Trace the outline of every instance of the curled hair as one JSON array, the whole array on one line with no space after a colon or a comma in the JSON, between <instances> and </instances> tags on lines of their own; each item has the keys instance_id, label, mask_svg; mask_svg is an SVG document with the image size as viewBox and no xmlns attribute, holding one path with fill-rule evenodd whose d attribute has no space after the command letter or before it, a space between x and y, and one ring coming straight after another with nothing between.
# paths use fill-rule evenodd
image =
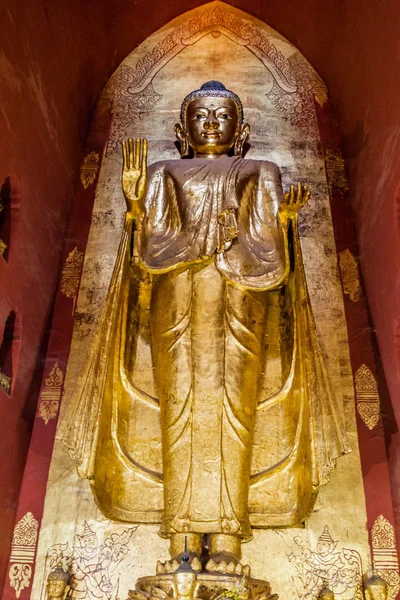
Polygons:
<instances>
[{"instance_id":1,"label":"curled hair","mask_svg":"<svg viewBox=\"0 0 400 600\"><path fill-rule=\"evenodd\" d=\"M239 117L239 122L243 123L243 107L239 96L230 90L228 90L222 83L212 80L203 84L198 90L194 90L185 97L182 103L180 113L181 123L184 124L187 107L190 101L197 98L212 97L230 98L235 102Z\"/></svg>"}]
</instances>

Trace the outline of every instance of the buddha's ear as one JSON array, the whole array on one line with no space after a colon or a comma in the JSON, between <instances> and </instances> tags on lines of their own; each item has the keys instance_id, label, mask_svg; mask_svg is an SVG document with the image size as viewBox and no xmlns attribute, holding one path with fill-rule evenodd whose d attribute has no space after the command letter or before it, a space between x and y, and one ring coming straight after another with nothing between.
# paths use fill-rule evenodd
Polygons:
<instances>
[{"instance_id":1,"label":"buddha's ear","mask_svg":"<svg viewBox=\"0 0 400 600\"><path fill-rule=\"evenodd\" d=\"M184 129L181 124L182 123L177 123L174 128L175 133L176 137L180 144L180 149L181 157L185 157L190 155L190 151L189 145L186 133Z\"/></svg>"},{"instance_id":2,"label":"buddha's ear","mask_svg":"<svg viewBox=\"0 0 400 600\"><path fill-rule=\"evenodd\" d=\"M243 147L249 135L250 131L250 127L248 123L242 123L240 127L239 132L234 145L234 154L237 156L242 156L243 151Z\"/></svg>"}]
</instances>

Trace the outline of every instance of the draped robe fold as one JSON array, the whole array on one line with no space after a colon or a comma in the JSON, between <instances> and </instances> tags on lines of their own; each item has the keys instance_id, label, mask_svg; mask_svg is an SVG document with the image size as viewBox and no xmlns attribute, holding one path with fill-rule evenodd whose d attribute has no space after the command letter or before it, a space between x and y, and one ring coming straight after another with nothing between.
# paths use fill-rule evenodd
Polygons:
<instances>
[{"instance_id":1,"label":"draped robe fold","mask_svg":"<svg viewBox=\"0 0 400 600\"><path fill-rule=\"evenodd\" d=\"M226 533L250 539L252 526L280 526L296 524L310 514L318 485L325 482L336 457L349 449L317 338L305 281L295 218L288 237L277 214L281 193L279 169L272 163L225 157L214 160L198 159L160 162L150 166L148 188L144 201L144 212L135 232L133 268L131 262L130 225L127 221L101 325L76 396L61 427L61 436L75 458L81 475L92 478L93 489L100 508L110 517L125 520L161 523L161 535L169 536L175 532ZM282 387L266 400L260 397L265 364L270 306L278 307L281 334ZM158 469L134 437L142 410L150 441L159 414L162 443L162 469ZM150 347L156 394L139 388L135 378L143 375L138 340L142 337ZM238 235L227 249L220 251L224 230L219 216L227 210L236 215ZM139 497L141 486L148 494L148 503ZM277 432L282 425L281 440L276 442ZM163 506L157 488L162 484ZM147 405L136 412L135 406ZM254 440L254 432L262 437Z\"/></svg>"}]
</instances>

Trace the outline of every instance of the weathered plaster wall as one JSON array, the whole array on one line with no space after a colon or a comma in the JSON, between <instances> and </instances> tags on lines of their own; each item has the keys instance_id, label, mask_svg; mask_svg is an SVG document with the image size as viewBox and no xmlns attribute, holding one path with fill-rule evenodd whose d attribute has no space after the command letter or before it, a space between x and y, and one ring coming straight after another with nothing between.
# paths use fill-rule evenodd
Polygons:
<instances>
[{"instance_id":1,"label":"weathered plaster wall","mask_svg":"<svg viewBox=\"0 0 400 600\"><path fill-rule=\"evenodd\" d=\"M202 0L177 0L161 3L154 0L67 0L16 2L0 0L0 124L2 135L0 146L0 186L9 175L13 202L11 246L7 265L0 257L0 337L5 319L13 308L20 315L22 327L18 370L11 399L0 390L0 454L3 458L0 467L2 493L0 497L0 580L8 554L14 511L29 438L29 428L36 401L35 389L28 395L59 271L59 255L68 219L70 201L89 121L91 107L108 77L132 48L165 23L186 10L206 3ZM228 0L228 4L238 7L263 20L295 44L320 73L337 102L359 235L361 264L394 412L400 422L399 316L398 311L400 246L397 172L399 168L398 102L400 97L399 60L400 6L397 0L302 0L268 0ZM397 434L388 439L394 479L397 452L400 447ZM394 431L394 419L388 406L388 432Z\"/></svg>"}]
</instances>

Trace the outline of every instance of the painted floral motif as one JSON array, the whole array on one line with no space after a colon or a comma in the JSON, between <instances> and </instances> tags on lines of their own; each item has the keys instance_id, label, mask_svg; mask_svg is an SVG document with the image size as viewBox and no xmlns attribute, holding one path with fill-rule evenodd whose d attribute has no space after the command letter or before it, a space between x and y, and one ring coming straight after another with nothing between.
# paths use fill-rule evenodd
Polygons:
<instances>
[{"instance_id":1,"label":"painted floral motif","mask_svg":"<svg viewBox=\"0 0 400 600\"><path fill-rule=\"evenodd\" d=\"M355 375L355 381L357 408L358 413L367 427L371 430L378 424L380 412L380 402L376 380L368 367L363 363L358 369Z\"/></svg>"},{"instance_id":2,"label":"painted floral motif","mask_svg":"<svg viewBox=\"0 0 400 600\"><path fill-rule=\"evenodd\" d=\"M19 598L22 590L28 587L31 583L32 571L31 565L34 561L37 537L39 524L31 512L27 512L16 525L14 529L11 554L10 559L9 577L10 585L15 591L16 598Z\"/></svg>"},{"instance_id":3,"label":"painted floral motif","mask_svg":"<svg viewBox=\"0 0 400 600\"><path fill-rule=\"evenodd\" d=\"M79 250L76 246L68 255L62 271L60 290L68 298L74 299L74 305L79 286L81 271L83 263L83 252Z\"/></svg>"},{"instance_id":4,"label":"painted floral motif","mask_svg":"<svg viewBox=\"0 0 400 600\"><path fill-rule=\"evenodd\" d=\"M81 167L80 175L80 179L83 186L86 189L93 184L96 178L99 168L99 162L100 158L97 152L91 151L85 158Z\"/></svg>"},{"instance_id":5,"label":"painted floral motif","mask_svg":"<svg viewBox=\"0 0 400 600\"><path fill-rule=\"evenodd\" d=\"M351 301L355 303L359 301L362 294L359 272L357 262L350 250L347 249L339 253L339 264L342 281L343 290L345 294L349 295Z\"/></svg>"},{"instance_id":6,"label":"painted floral motif","mask_svg":"<svg viewBox=\"0 0 400 600\"><path fill-rule=\"evenodd\" d=\"M371 537L373 552L373 564L375 572L383 578L388 583L389 600L395 600L400 589L400 583L399 566L396 545L394 526L382 515L379 515L375 521L371 531Z\"/></svg>"},{"instance_id":7,"label":"painted floral motif","mask_svg":"<svg viewBox=\"0 0 400 600\"><path fill-rule=\"evenodd\" d=\"M55 419L57 415L62 391L62 387L64 375L57 362L53 366L49 374L45 379L45 383L40 395L38 410L38 416L43 419L46 425L51 419Z\"/></svg>"}]
</instances>

